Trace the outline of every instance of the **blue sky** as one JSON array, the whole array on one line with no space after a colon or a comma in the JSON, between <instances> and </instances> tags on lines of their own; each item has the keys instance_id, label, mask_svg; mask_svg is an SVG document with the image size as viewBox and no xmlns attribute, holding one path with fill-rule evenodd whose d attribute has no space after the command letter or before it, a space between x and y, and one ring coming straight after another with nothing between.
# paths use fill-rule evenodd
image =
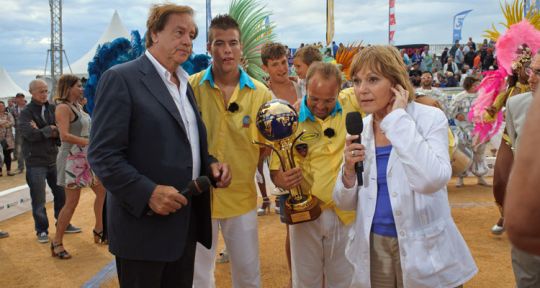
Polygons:
<instances>
[{"instance_id":1,"label":"blue sky","mask_svg":"<svg viewBox=\"0 0 540 288\"><path fill-rule=\"evenodd\" d=\"M424 43L442 44L451 42L453 16L463 10L474 9L465 20L462 36L465 40L471 35L475 41L481 42L483 31L496 24L504 20L497 0L396 0L397 29L395 39L396 44ZM26 88L29 81L39 74L44 72L50 33L50 16L48 0L0 0L1 13L0 22L0 66L4 67L19 86ZM74 62L91 48L105 30L116 9L128 31L137 30L142 33L146 32L145 23L150 5L162 1L140 0L65 0L63 4L63 36L64 48L70 63ZM277 40L291 47L297 47L301 42L310 43L325 40L325 0L260 0L273 14L270 19L276 23ZM335 0L335 41L346 43L357 41L374 44L383 44L387 43L388 17L388 0ZM202 29L205 25L205 0L185 0L173 2L192 6L196 12L196 22ZM228 9L230 0L212 0L212 14L225 13ZM205 32L194 43L195 53L205 53L204 46Z\"/></svg>"}]
</instances>

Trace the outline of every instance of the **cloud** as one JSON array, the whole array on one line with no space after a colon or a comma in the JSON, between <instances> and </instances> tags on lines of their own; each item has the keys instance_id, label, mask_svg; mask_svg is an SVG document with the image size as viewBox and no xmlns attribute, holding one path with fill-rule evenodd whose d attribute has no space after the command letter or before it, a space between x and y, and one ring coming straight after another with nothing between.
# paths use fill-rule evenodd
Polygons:
<instances>
[{"instance_id":1,"label":"cloud","mask_svg":"<svg viewBox=\"0 0 540 288\"><path fill-rule=\"evenodd\" d=\"M497 0L396 0L397 29L395 38L396 44L423 43L442 44L451 42L453 16L458 12L469 9L474 9L466 18L463 33L464 38L471 36L477 41L481 42L483 31L493 24L504 20ZM23 78L32 71L42 73L45 66L50 35L50 18L48 1L20 0L1 0L2 14L0 21L0 64L9 71L20 86L25 87L29 80ZM128 31L138 30L141 34L145 32L145 23L149 8L153 3L165 1L144 0L71 0L63 2L63 38L64 48L71 64L83 55L94 45L106 28L115 10L119 12L121 18ZM291 47L296 47L301 43L311 43L325 40L325 30L326 12L325 1L297 0L260 0L272 13L271 20L276 23L277 40ZM365 43L386 44L388 35L388 1L378 0L335 0L335 41L346 43L361 40ZM205 0L185 0L180 3L193 7L196 12L195 19L202 32L193 44L196 53L205 53ZM212 0L212 15L227 13L231 0Z\"/></svg>"},{"instance_id":2,"label":"cloud","mask_svg":"<svg viewBox=\"0 0 540 288\"><path fill-rule=\"evenodd\" d=\"M35 77L36 75L43 74L44 71L43 70L33 69L24 69L19 71L15 74L17 74L21 76L30 76Z\"/></svg>"}]
</instances>

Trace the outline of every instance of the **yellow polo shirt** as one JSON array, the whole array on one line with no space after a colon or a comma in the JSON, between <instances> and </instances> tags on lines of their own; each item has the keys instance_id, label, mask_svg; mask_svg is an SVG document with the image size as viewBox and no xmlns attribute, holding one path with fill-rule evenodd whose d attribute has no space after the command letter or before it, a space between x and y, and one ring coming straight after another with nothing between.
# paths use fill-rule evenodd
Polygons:
<instances>
[{"instance_id":1,"label":"yellow polo shirt","mask_svg":"<svg viewBox=\"0 0 540 288\"><path fill-rule=\"evenodd\" d=\"M355 212L349 211L344 211L336 208L332 198L333 191L343 158L343 151L345 144L346 133L345 119L347 113L355 111L361 112L352 104L357 100L341 93L334 109L326 119L322 120L313 115L306 104L306 97L303 98L300 109L299 116L299 123L296 135L300 134L304 129L306 133L295 143L294 156L297 167L301 167L306 183L301 186L310 188L311 193L321 200L321 209L334 209L340 220L346 225L353 223L355 216ZM271 161L270 170L276 170L280 169L280 164L278 159L273 153ZM307 153L300 154L296 148L299 145L307 146Z\"/></svg>"},{"instance_id":2,"label":"yellow polo shirt","mask_svg":"<svg viewBox=\"0 0 540 288\"><path fill-rule=\"evenodd\" d=\"M362 110L360 106L357 101L357 99L354 93L354 89L355 88L351 87L349 88L343 89L339 94L338 98L341 103L342 107L349 109L353 109L348 112L355 111L362 113L362 117L365 117L366 115Z\"/></svg>"},{"instance_id":3,"label":"yellow polo shirt","mask_svg":"<svg viewBox=\"0 0 540 288\"><path fill-rule=\"evenodd\" d=\"M212 218L221 219L242 215L256 208L257 202L257 195L254 178L259 158L260 146L251 143L254 140L262 142L267 142L259 133L255 124L256 115L260 106L273 98L270 93L264 85L256 80L251 78L241 69L239 82L226 106L220 89L214 82L211 67L190 77L190 83L193 89L197 103L207 130L209 152L220 161L230 165L232 176L232 181L229 187L214 189L211 196Z\"/></svg>"}]
</instances>

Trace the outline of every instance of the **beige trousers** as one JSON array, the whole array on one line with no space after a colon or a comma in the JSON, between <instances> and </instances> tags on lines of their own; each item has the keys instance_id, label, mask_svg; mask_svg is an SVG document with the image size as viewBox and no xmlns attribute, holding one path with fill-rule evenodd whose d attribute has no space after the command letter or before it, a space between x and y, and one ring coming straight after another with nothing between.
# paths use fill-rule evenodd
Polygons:
<instances>
[{"instance_id":1,"label":"beige trousers","mask_svg":"<svg viewBox=\"0 0 540 288\"><path fill-rule=\"evenodd\" d=\"M397 238L383 236L371 233L370 238L370 250L371 272L370 276L372 288L403 288L403 275L400 262L399 244ZM455 288L462 288L462 285L461 285Z\"/></svg>"},{"instance_id":2,"label":"beige trousers","mask_svg":"<svg viewBox=\"0 0 540 288\"><path fill-rule=\"evenodd\" d=\"M378 235L371 232L370 239L370 261L371 265L370 270L371 288L402 288L403 286L402 271L400 261L399 247L397 238Z\"/></svg>"}]
</instances>

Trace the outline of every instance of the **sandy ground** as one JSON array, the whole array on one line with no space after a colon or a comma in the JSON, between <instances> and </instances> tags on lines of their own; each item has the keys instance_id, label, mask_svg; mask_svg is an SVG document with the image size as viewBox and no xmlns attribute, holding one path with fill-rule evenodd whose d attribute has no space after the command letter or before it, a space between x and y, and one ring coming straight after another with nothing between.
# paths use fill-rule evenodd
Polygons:
<instances>
[{"instance_id":1,"label":"sandy ground","mask_svg":"<svg viewBox=\"0 0 540 288\"><path fill-rule=\"evenodd\" d=\"M72 260L62 261L50 256L50 244L41 244L36 241L31 211L0 223L0 229L10 231L11 237L0 240L0 287L79 287L88 281L113 259L106 246L94 244L91 231L94 223L92 208L94 196L91 190L84 190L72 223L82 228L83 232L79 234L66 235L64 242L65 247L73 256ZM514 287L514 282L510 259L510 245L507 236L495 236L490 233L490 228L498 218L498 212L493 202L491 188L474 185L476 179L468 178L464 188L454 188L455 178L449 184L449 196L455 221L468 244L480 271L465 287ZM286 287L289 278L284 250L285 228L279 221L278 215L273 213L259 217L259 226L261 269L261 279L264 287ZM216 275L217 287L231 287L229 264L217 264ZM25 183L24 174L13 177L0 177L0 191L4 189ZM106 281L101 287L118 287L115 278ZM51 204L47 204L47 209L50 221L54 223ZM221 236L218 251L223 247ZM49 232L54 235L54 228Z\"/></svg>"}]
</instances>

